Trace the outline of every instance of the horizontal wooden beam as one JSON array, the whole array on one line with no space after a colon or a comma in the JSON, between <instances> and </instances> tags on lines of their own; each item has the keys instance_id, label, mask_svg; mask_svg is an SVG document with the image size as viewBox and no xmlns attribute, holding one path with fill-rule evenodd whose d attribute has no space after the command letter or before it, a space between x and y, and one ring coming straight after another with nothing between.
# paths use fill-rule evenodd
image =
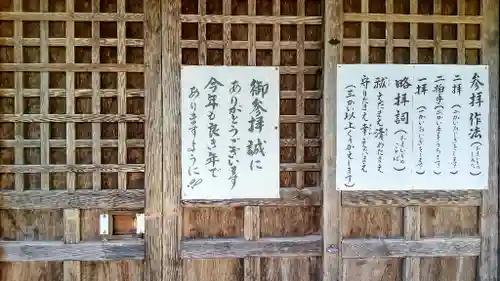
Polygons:
<instances>
[{"instance_id":1,"label":"horizontal wooden beam","mask_svg":"<svg viewBox=\"0 0 500 281\"><path fill-rule=\"evenodd\" d=\"M342 207L349 207L398 206L400 207L411 206L479 206L481 203L481 191L360 191L356 192L346 191L342 193Z\"/></svg>"},{"instance_id":2,"label":"horizontal wooden beam","mask_svg":"<svg viewBox=\"0 0 500 281\"><path fill-rule=\"evenodd\" d=\"M0 71L19 71L23 72L30 71L63 71L86 72L90 72L94 71L99 72L144 72L144 65L140 64L105 64L77 63L79 64L71 63L25 63L21 64L17 63L0 63ZM24 122L22 121L13 121L16 122ZM12 114L4 114L8 116ZM55 122L53 121L46 121L49 122ZM38 121L43 123L44 121Z\"/></svg>"},{"instance_id":3,"label":"horizontal wooden beam","mask_svg":"<svg viewBox=\"0 0 500 281\"><path fill-rule=\"evenodd\" d=\"M145 172L145 164L77 164L73 165L59 164L47 164L45 165L4 165L0 166L0 173L39 173L44 172L53 173L57 172L61 173L68 172L74 172L87 173L99 171L100 172ZM287 171L319 171L321 166L317 163L280 163L280 171L284 172Z\"/></svg>"},{"instance_id":4,"label":"horizontal wooden beam","mask_svg":"<svg viewBox=\"0 0 500 281\"><path fill-rule=\"evenodd\" d=\"M0 20L11 20L34 21L70 21L68 20L77 21L103 21L107 22L112 21L118 21L122 20L127 21L137 21L144 22L144 14L140 13L127 13L123 15L116 13L75 13L53 12L45 12L41 13L37 12L0 12Z\"/></svg>"},{"instance_id":5,"label":"horizontal wooden beam","mask_svg":"<svg viewBox=\"0 0 500 281\"><path fill-rule=\"evenodd\" d=\"M99 260L140 260L144 258L144 239L128 239L127 240L109 241L82 242L77 244L67 244L57 241L28 241L0 242L0 261L16 262L25 261L55 261L78 260L82 261ZM249 241L242 238L221 238L184 240L181 244L181 258L186 259L211 259L257 257L297 257L320 256L322 252L322 235L311 235L302 237L263 238L256 241ZM422 257L435 257L478 256L480 252L480 237L455 237L453 238L427 238L416 241L410 241L402 239L375 239L347 238L342 241L342 254L344 258L351 259Z\"/></svg>"},{"instance_id":6,"label":"horizontal wooden beam","mask_svg":"<svg viewBox=\"0 0 500 281\"><path fill-rule=\"evenodd\" d=\"M112 114L2 114L2 122L55 122L76 122L74 123L83 122L91 122L95 123L108 122L144 122L144 115L124 114L118 114L120 115ZM3 68L0 64L0 70Z\"/></svg>"},{"instance_id":7,"label":"horizontal wooden beam","mask_svg":"<svg viewBox=\"0 0 500 281\"><path fill-rule=\"evenodd\" d=\"M320 206L322 201L322 189L315 187L301 189L293 188L280 188L280 199L259 199L237 200L187 200L182 202L182 207L224 207L228 206L232 207L255 206Z\"/></svg>"},{"instance_id":8,"label":"horizontal wooden beam","mask_svg":"<svg viewBox=\"0 0 500 281\"><path fill-rule=\"evenodd\" d=\"M454 238L427 238L416 241L409 241L402 239L344 239L342 243L342 254L343 258L351 259L364 258L384 258L389 257L393 258L412 257L429 257L478 256L480 252L480 246L481 242L479 237L456 237Z\"/></svg>"},{"instance_id":9,"label":"horizontal wooden beam","mask_svg":"<svg viewBox=\"0 0 500 281\"><path fill-rule=\"evenodd\" d=\"M80 209L98 209L111 210L115 209L130 210L135 210L144 208L144 190L129 189L125 191L113 190L103 190L99 191L85 190L80 190L73 192L69 192L65 190L39 191L32 190L20 192L10 191L0 191L0 209L32 210L33 209L65 209L69 208ZM239 207L252 205L259 206L320 206L322 193L319 188L312 187L303 189L291 188L282 188L280 191L281 199L242 200L196 201L183 201L183 207Z\"/></svg>"},{"instance_id":10,"label":"horizontal wooden beam","mask_svg":"<svg viewBox=\"0 0 500 281\"><path fill-rule=\"evenodd\" d=\"M108 260L140 260L144 258L144 243L142 239L125 240L106 242L83 242L76 244L66 244L61 241L32 241L0 242L0 261L15 262L38 261L66 261L75 260L79 261Z\"/></svg>"},{"instance_id":11,"label":"horizontal wooden beam","mask_svg":"<svg viewBox=\"0 0 500 281\"><path fill-rule=\"evenodd\" d=\"M438 46L442 48L458 48L462 43L462 46L468 49L480 49L482 46L482 41L478 40L466 40L462 41L456 40L441 40L437 43L435 40L425 39L418 39L414 42L413 40L407 39L393 39L393 47L398 47L409 48L411 44L415 44L417 48L432 48ZM344 38L342 42L344 47L359 47L363 44L362 39L358 38ZM368 45L372 47L387 47L387 39L379 39L369 38L368 41Z\"/></svg>"},{"instance_id":12,"label":"horizontal wooden beam","mask_svg":"<svg viewBox=\"0 0 500 281\"><path fill-rule=\"evenodd\" d=\"M273 16L273 17L258 15L259 16L251 15L253 16L245 15L190 15L184 14L180 16L181 22L188 22L195 23L199 22L204 23L218 23L241 24L250 24L254 23L265 24L316 24L321 25L323 20L322 16Z\"/></svg>"},{"instance_id":13,"label":"horizontal wooden beam","mask_svg":"<svg viewBox=\"0 0 500 281\"><path fill-rule=\"evenodd\" d=\"M481 24L483 21L483 17L479 16L435 15L396 14L368 13L344 13L343 18L345 22L387 22L410 23L425 23L434 24L438 23L447 24Z\"/></svg>"},{"instance_id":14,"label":"horizontal wooden beam","mask_svg":"<svg viewBox=\"0 0 500 281\"><path fill-rule=\"evenodd\" d=\"M97 209L112 210L116 209L129 210L138 210L144 208L144 190L131 189L126 191L112 190L93 191L89 190L79 190L71 193L65 190L53 190L49 191L31 190L21 192L11 191L0 191L0 209L15 209L20 210L43 209L64 209L68 208L81 209ZM430 191L426 192L412 191L410 192L342 192L342 207L385 206L393 206L398 207L414 205L419 206L480 206L480 191L455 191L451 192L439 191ZM302 189L292 188L280 188L280 199L225 200L191 200L182 202L182 207L232 207L255 206L322 206L322 190L316 186Z\"/></svg>"},{"instance_id":15,"label":"horizontal wooden beam","mask_svg":"<svg viewBox=\"0 0 500 281\"><path fill-rule=\"evenodd\" d=\"M319 235L310 235L312 236L297 237L263 238L259 240L251 241L242 238L224 239L220 238L216 239L195 239L181 242L181 257L185 259L209 259L232 258L257 257L294 257L317 256L321 256L321 247L322 237Z\"/></svg>"},{"instance_id":16,"label":"horizontal wooden beam","mask_svg":"<svg viewBox=\"0 0 500 281\"><path fill-rule=\"evenodd\" d=\"M65 190L39 191L31 190L33 191L14 192L16 191L0 191L0 209L13 209L22 210L45 209L104 209L108 210L117 209L127 209L131 210L144 208L144 190L128 190L124 191L114 190L103 190L99 191L85 190L79 190L74 192L70 192Z\"/></svg>"}]
</instances>

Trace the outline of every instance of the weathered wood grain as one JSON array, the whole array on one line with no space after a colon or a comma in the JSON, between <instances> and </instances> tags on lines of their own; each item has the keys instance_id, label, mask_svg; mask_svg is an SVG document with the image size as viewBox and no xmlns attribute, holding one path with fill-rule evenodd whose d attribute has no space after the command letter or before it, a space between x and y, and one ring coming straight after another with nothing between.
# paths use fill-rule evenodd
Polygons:
<instances>
[{"instance_id":1,"label":"weathered wood grain","mask_svg":"<svg viewBox=\"0 0 500 281\"><path fill-rule=\"evenodd\" d=\"M376 206L398 206L402 207L411 206L479 206L481 202L481 191L393 191L377 191L355 192L347 191L342 193L342 206L347 207Z\"/></svg>"},{"instance_id":2,"label":"weathered wood grain","mask_svg":"<svg viewBox=\"0 0 500 281\"><path fill-rule=\"evenodd\" d=\"M191 22L214 23L219 23L242 24L249 24L258 22L260 24L321 24L323 20L321 16L303 16L305 17L297 16L264 16L228 15L190 15L184 14L180 16L181 22Z\"/></svg>"},{"instance_id":3,"label":"weathered wood grain","mask_svg":"<svg viewBox=\"0 0 500 281\"><path fill-rule=\"evenodd\" d=\"M428 39L419 39L414 43L409 39L393 39L393 47L402 47L409 48L413 43L415 47L422 48L433 48L436 44L443 48L457 48L460 43L456 40L442 40L438 42ZM366 44L370 47L386 47L386 39L377 39L369 38ZM357 38L344 38L343 45L347 47L357 47L361 45L361 39ZM469 40L462 43L468 48L481 48L482 44L481 40ZM413 24L418 24L416 23L410 23Z\"/></svg>"},{"instance_id":4,"label":"weathered wood grain","mask_svg":"<svg viewBox=\"0 0 500 281\"><path fill-rule=\"evenodd\" d=\"M144 72L144 65L140 64L88 64L80 63L82 64L70 63L25 63L21 64L9 63L2 63L0 66L0 71L19 71L23 72L28 71L58 71L62 70L78 72L89 72L93 71L104 72Z\"/></svg>"},{"instance_id":5,"label":"weathered wood grain","mask_svg":"<svg viewBox=\"0 0 500 281\"><path fill-rule=\"evenodd\" d=\"M1 119L5 122L144 122L144 115L130 114L120 114L122 115L114 114L3 114Z\"/></svg>"},{"instance_id":6,"label":"weathered wood grain","mask_svg":"<svg viewBox=\"0 0 500 281\"><path fill-rule=\"evenodd\" d=\"M139 209L144 208L144 190L129 190L125 191L111 190L105 190L97 191L87 190L69 191L63 190L43 191L32 190L23 192L5 191L0 191L0 209L26 210L45 209L68 209L72 208L77 209L105 209L109 210L116 209Z\"/></svg>"},{"instance_id":7,"label":"weathered wood grain","mask_svg":"<svg viewBox=\"0 0 500 281\"><path fill-rule=\"evenodd\" d=\"M478 272L481 280L498 280L499 269L498 260L498 237L499 233L498 224L499 209L498 186L499 152L498 148L499 144L498 126L499 110L499 46L499 0L483 0L481 9L484 19L481 28L481 38L483 42L482 63L489 65L489 101L490 105L489 124L489 174L488 189L482 194L482 198L480 222L481 248L481 254L479 260L479 268Z\"/></svg>"},{"instance_id":8,"label":"weathered wood grain","mask_svg":"<svg viewBox=\"0 0 500 281\"><path fill-rule=\"evenodd\" d=\"M117 13L101 13L97 12L93 13L80 13L76 12L74 13L70 12L64 13L56 12L46 13L26 12L0 12L0 20L4 20L7 19L11 20L34 21L72 21L70 20L79 21L102 21L106 22L123 20L128 21L145 21L145 15L137 13L128 13L125 15L121 15Z\"/></svg>"},{"instance_id":9,"label":"weathered wood grain","mask_svg":"<svg viewBox=\"0 0 500 281\"><path fill-rule=\"evenodd\" d=\"M180 15L181 11L181 0L173 0L169 1L158 1L157 9L161 5L161 29L157 29L162 38L157 42L161 44L161 73L162 81L156 86L162 88L162 121L163 125L161 133L163 137L162 144L163 152L161 160L163 165L161 170L151 171L163 175L163 181L161 186L163 203L161 207L163 217L159 220L162 230L156 232L163 243L160 259L163 272L162 281L175 281L182 280L182 264L180 256L181 224L182 215L181 202L181 103L180 95L181 89L181 51L180 47L181 29Z\"/></svg>"},{"instance_id":10,"label":"weathered wood grain","mask_svg":"<svg viewBox=\"0 0 500 281\"><path fill-rule=\"evenodd\" d=\"M117 46L118 39L110 38L95 38L98 40L94 41L100 46L104 47L113 46ZM40 38L20 38L19 41L24 46L39 46L41 41ZM81 46L91 46L93 39L89 38L73 38L74 46L80 47ZM47 41L48 45L53 46L66 46L67 38L48 38ZM125 41L126 46L135 47L144 47L144 39L136 39L126 38ZM0 38L0 44L9 46L14 44L14 38ZM114 91L111 89L102 89L102 91L107 92ZM57 91L57 89L50 89L49 94L53 91ZM30 89L32 92L41 89ZM75 94L79 93L77 91ZM116 89L113 90L116 92Z\"/></svg>"},{"instance_id":11,"label":"weathered wood grain","mask_svg":"<svg viewBox=\"0 0 500 281\"><path fill-rule=\"evenodd\" d=\"M309 206L320 206L322 199L322 190L317 187L313 187L309 188L300 189L294 188L280 188L280 198L276 199L258 199L236 200L182 200L183 207L217 207L228 206L232 207L255 206Z\"/></svg>"},{"instance_id":12,"label":"weathered wood grain","mask_svg":"<svg viewBox=\"0 0 500 281\"><path fill-rule=\"evenodd\" d=\"M181 242L180 253L182 259L218 259L256 257L307 257L320 256L322 252L322 238L319 234L301 237L262 238L254 241L249 241L243 238L219 238L186 240ZM57 241L44 241L0 242L0 249L4 254L0 259L0 261L32 261L97 260L144 259L144 239L129 239L106 242L83 242L76 244L67 244ZM481 239L477 237L458 237L454 238L425 238L421 240L409 241L402 239L361 239L349 238L342 241L343 258L349 259L364 258L383 258L419 257L476 256L480 255L480 247Z\"/></svg>"},{"instance_id":13,"label":"weathered wood grain","mask_svg":"<svg viewBox=\"0 0 500 281\"><path fill-rule=\"evenodd\" d=\"M335 182L336 174L336 117L337 110L336 95L337 79L336 81L337 69L337 64L341 63L342 45L342 41L343 35L342 30L343 0L325 0L324 5L324 26L323 30L324 34L323 71L322 81L323 101L322 113L323 117L322 130L323 141L322 162L322 178L323 202L326 202L323 207L323 215L322 228L324 240L321 251L323 258L323 281L334 281L341 280L342 276L342 264L340 246L342 236L341 229L342 210L341 193L336 190ZM335 41L339 43L332 44Z\"/></svg>"},{"instance_id":14,"label":"weathered wood grain","mask_svg":"<svg viewBox=\"0 0 500 281\"><path fill-rule=\"evenodd\" d=\"M153 281L164 281L163 270L164 272L163 263L164 239L163 234L164 230L162 219L164 200L163 163L167 160L163 158L163 120L162 71L161 61L162 51L162 24L161 20L162 6L160 0L144 0L144 18L145 16L144 28L145 48L144 48L146 71L145 72L145 111L146 115L145 126L145 162L146 166L145 173L145 233L144 237L145 245L145 257L144 280Z\"/></svg>"},{"instance_id":15,"label":"weathered wood grain","mask_svg":"<svg viewBox=\"0 0 500 281\"><path fill-rule=\"evenodd\" d=\"M411 257L435 257L458 256L479 256L481 240L479 237L457 237L455 238L427 238L414 241L410 241L402 239L356 239L358 238L344 239L342 242L342 256L347 259L354 258L375 258L390 257L394 258Z\"/></svg>"},{"instance_id":16,"label":"weathered wood grain","mask_svg":"<svg viewBox=\"0 0 500 281\"><path fill-rule=\"evenodd\" d=\"M181 242L181 256L185 259L192 259L194 258L201 259L234 258L255 257L290 257L321 256L321 236L317 235L310 235L312 236L297 237L263 238L258 240L250 241L240 238L225 238L203 239L186 240Z\"/></svg>"},{"instance_id":17,"label":"weathered wood grain","mask_svg":"<svg viewBox=\"0 0 500 281\"><path fill-rule=\"evenodd\" d=\"M442 15L424 15L392 14L370 13L367 11L364 13L344 13L344 22L359 22L363 21L374 22L387 22L410 23L433 23L456 24L462 23L465 24L481 24L483 17L481 16L464 16Z\"/></svg>"},{"instance_id":18,"label":"weathered wood grain","mask_svg":"<svg viewBox=\"0 0 500 281\"><path fill-rule=\"evenodd\" d=\"M67 244L78 244L81 238L80 219L80 210L76 209L65 209L64 212L64 242ZM63 265L64 269L63 275L64 281L81 281L81 263L78 261L71 260L73 261L65 261Z\"/></svg>"},{"instance_id":19,"label":"weathered wood grain","mask_svg":"<svg viewBox=\"0 0 500 281\"><path fill-rule=\"evenodd\" d=\"M20 192L8 191L0 191L0 209L56 209L67 208L90 209L141 209L144 205L144 190L137 189L124 191L114 190L103 190L99 191L87 190L80 190L72 192L60 190L42 191L32 190ZM342 192L342 203L343 207L368 206L480 206L480 191L465 191L441 192ZM318 188L313 187L304 189L286 188L280 188L280 199L240 200L191 200L182 202L182 207L217 207L228 206L232 207L253 206L320 206L322 202L322 191Z\"/></svg>"},{"instance_id":20,"label":"weathered wood grain","mask_svg":"<svg viewBox=\"0 0 500 281\"><path fill-rule=\"evenodd\" d=\"M39 261L92 261L115 260L139 260L144 258L144 245L143 240L138 240L99 242L84 242L76 244L66 244L61 241L34 241L12 242L0 242L0 248L3 253L0 257L0 261L14 262Z\"/></svg>"}]
</instances>

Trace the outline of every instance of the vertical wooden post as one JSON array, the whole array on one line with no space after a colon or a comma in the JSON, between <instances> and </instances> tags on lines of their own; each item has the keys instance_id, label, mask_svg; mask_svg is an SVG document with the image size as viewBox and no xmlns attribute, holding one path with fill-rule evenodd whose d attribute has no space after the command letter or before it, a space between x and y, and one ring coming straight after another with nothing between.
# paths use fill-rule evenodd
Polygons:
<instances>
[{"instance_id":1,"label":"vertical wooden post","mask_svg":"<svg viewBox=\"0 0 500 281\"><path fill-rule=\"evenodd\" d=\"M145 188L145 233L144 237L145 241L145 269L144 280L151 281L160 281L164 280L162 263L163 259L163 229L162 225L163 205L163 197L164 187L162 179L163 158L162 157L162 131L163 121L162 117L161 56L161 0L145 0L144 4L145 24L144 32L145 76Z\"/></svg>"},{"instance_id":2,"label":"vertical wooden post","mask_svg":"<svg viewBox=\"0 0 500 281\"><path fill-rule=\"evenodd\" d=\"M342 276L341 247L341 203L340 192L336 191L335 180L336 150L336 65L341 62L342 40L342 0L325 0L324 41L323 84L323 105L322 112L323 116L322 137L323 144L322 159L322 177L323 201L323 281L328 281L341 280Z\"/></svg>"},{"instance_id":3,"label":"vertical wooden post","mask_svg":"<svg viewBox=\"0 0 500 281\"><path fill-rule=\"evenodd\" d=\"M162 256L163 260L163 281L182 281L181 273L182 263L180 257L180 248L182 208L180 204L181 190L181 145L180 126L181 122L180 81L181 52L180 45L181 39L180 16L181 0L175 0L163 1L161 19L162 51L161 49L162 60L163 120L163 225L163 233L162 238L164 245Z\"/></svg>"},{"instance_id":4,"label":"vertical wooden post","mask_svg":"<svg viewBox=\"0 0 500 281\"><path fill-rule=\"evenodd\" d=\"M81 238L80 219L80 210L76 209L65 209L63 214L64 222L64 242L70 244L79 243ZM76 146L75 137L76 132L75 123L68 122L66 125L66 163L70 165L74 165L76 160L75 157ZM75 72L71 71L66 71L66 114L75 114ZM66 63L70 64L75 62L74 44L75 32L75 22L71 19L66 22ZM67 261L63 263L63 281L79 281L82 279L81 272L81 263L78 261ZM76 173L70 171L67 175L67 191L74 192L76 188ZM71 0L66 0L66 12L72 16L74 12L75 1ZM49 87L47 86L47 92Z\"/></svg>"},{"instance_id":5,"label":"vertical wooden post","mask_svg":"<svg viewBox=\"0 0 500 281\"><path fill-rule=\"evenodd\" d=\"M479 280L498 280L497 272L498 262L498 170L498 141L499 137L498 132L498 125L499 81L499 26L499 4L498 0L482 0L482 12L484 19L482 27L481 25L483 49L482 58L482 63L489 65L490 108L489 125L489 130L490 134L489 139L489 177L488 190L483 192L482 196L480 230L481 240L481 252L479 262Z\"/></svg>"},{"instance_id":6,"label":"vertical wooden post","mask_svg":"<svg viewBox=\"0 0 500 281\"><path fill-rule=\"evenodd\" d=\"M404 238L407 240L419 240L420 238L421 225L420 208L419 206L407 206L403 208L404 214ZM420 258L414 257L406 257L403 261L403 281L416 281L420 280ZM418 50L417 46L418 32L418 24L414 23L410 23L410 63L414 64L418 63ZM418 3L414 1L410 3L410 14L418 14ZM393 13L393 9L389 12ZM391 33L391 38L394 36Z\"/></svg>"}]
</instances>

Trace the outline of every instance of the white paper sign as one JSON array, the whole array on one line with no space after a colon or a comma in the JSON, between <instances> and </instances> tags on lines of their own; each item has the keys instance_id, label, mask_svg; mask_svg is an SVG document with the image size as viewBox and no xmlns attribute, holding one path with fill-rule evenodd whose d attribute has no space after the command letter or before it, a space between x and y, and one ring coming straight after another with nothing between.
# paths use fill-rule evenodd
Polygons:
<instances>
[{"instance_id":1,"label":"white paper sign","mask_svg":"<svg viewBox=\"0 0 500 281\"><path fill-rule=\"evenodd\" d=\"M219 66L183 66L181 74L182 99L182 200L203 200L279 198L279 150L279 70L275 67Z\"/></svg>"},{"instance_id":2,"label":"white paper sign","mask_svg":"<svg viewBox=\"0 0 500 281\"><path fill-rule=\"evenodd\" d=\"M337 65L337 139L336 184L338 190L445 190L486 189L488 184L489 152L489 134L488 130L489 110L488 66L479 65L418 65L376 64L360 65Z\"/></svg>"}]
</instances>

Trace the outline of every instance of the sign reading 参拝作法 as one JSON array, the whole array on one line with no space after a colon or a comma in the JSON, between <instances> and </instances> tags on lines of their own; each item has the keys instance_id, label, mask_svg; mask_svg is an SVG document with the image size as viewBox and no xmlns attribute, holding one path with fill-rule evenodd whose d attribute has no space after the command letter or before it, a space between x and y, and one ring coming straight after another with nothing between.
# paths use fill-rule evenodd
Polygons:
<instances>
[{"instance_id":1,"label":"sign reading \u53c2\u62dd\u4f5c\u6cd5","mask_svg":"<svg viewBox=\"0 0 500 281\"><path fill-rule=\"evenodd\" d=\"M489 102L488 65L414 65L380 64L358 65L337 65L337 134L336 185L338 190L445 190L486 189L488 185L489 153Z\"/></svg>"},{"instance_id":2,"label":"sign reading \u53c2\u62dd\u4f5c\u6cd5","mask_svg":"<svg viewBox=\"0 0 500 281\"><path fill-rule=\"evenodd\" d=\"M255 199L260 198L279 198L279 71L277 67L225 66L183 66L181 70L182 150L182 200L191 200Z\"/></svg>"}]
</instances>

